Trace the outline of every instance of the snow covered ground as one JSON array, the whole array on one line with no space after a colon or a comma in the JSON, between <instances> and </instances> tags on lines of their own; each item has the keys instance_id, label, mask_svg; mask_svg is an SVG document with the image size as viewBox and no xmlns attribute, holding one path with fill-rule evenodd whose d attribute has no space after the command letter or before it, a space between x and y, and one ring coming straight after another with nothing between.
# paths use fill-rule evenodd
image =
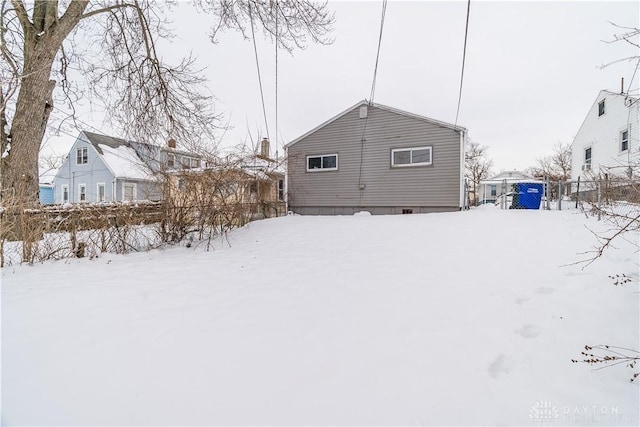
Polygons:
<instances>
[{"instance_id":1,"label":"snow covered ground","mask_svg":"<svg viewBox=\"0 0 640 427\"><path fill-rule=\"evenodd\" d=\"M606 225L575 211L505 211L487 205L469 212L402 216L287 217L253 222L207 252L201 247L180 247L122 256L106 254L96 259L79 259L5 268L2 274L2 425L479 425L639 425L639 385L628 381L634 371L621 365L597 371L584 364L571 364L586 344L611 344L636 349L640 348L637 235L621 241L587 269L573 264L596 243L589 229L605 229ZM608 276L623 273L634 278L633 283L615 287Z\"/></svg>"}]
</instances>

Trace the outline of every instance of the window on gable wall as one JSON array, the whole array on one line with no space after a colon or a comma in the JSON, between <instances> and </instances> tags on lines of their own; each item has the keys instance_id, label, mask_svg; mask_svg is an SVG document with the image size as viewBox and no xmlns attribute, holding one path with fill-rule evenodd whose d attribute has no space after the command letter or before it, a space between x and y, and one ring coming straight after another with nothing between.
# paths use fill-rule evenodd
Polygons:
<instances>
[{"instance_id":1,"label":"window on gable wall","mask_svg":"<svg viewBox=\"0 0 640 427\"><path fill-rule=\"evenodd\" d=\"M332 154L330 155L307 156L307 171L334 171L338 169L338 154Z\"/></svg>"},{"instance_id":2,"label":"window on gable wall","mask_svg":"<svg viewBox=\"0 0 640 427\"><path fill-rule=\"evenodd\" d=\"M598 105L598 116L601 116L605 114L605 100L602 100Z\"/></svg>"},{"instance_id":3,"label":"window on gable wall","mask_svg":"<svg viewBox=\"0 0 640 427\"><path fill-rule=\"evenodd\" d=\"M629 136L628 130L625 130L621 132L621 136L620 141L621 139L620 147L620 151L624 151L628 150L629 146L628 145L629 140L628 136Z\"/></svg>"},{"instance_id":4,"label":"window on gable wall","mask_svg":"<svg viewBox=\"0 0 640 427\"><path fill-rule=\"evenodd\" d=\"M432 165L432 149L429 145L425 147L420 147L397 149L391 149L391 163L392 167L400 167L417 166Z\"/></svg>"},{"instance_id":5,"label":"window on gable wall","mask_svg":"<svg viewBox=\"0 0 640 427\"><path fill-rule=\"evenodd\" d=\"M88 162L88 154L87 147L83 147L81 148L77 148L77 155L76 160L78 165L83 164L87 164Z\"/></svg>"}]
</instances>

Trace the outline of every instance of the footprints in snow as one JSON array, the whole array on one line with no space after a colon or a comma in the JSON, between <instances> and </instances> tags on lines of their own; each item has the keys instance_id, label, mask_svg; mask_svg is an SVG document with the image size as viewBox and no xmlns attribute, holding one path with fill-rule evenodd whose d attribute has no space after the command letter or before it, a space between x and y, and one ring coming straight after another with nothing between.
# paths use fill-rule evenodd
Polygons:
<instances>
[{"instance_id":1,"label":"footprints in snow","mask_svg":"<svg viewBox=\"0 0 640 427\"><path fill-rule=\"evenodd\" d=\"M508 375L513 370L515 363L512 358L504 354L499 354L488 366L487 371L490 376L495 379L500 379ZM539 336L541 332L537 326L529 324L525 324L514 332L522 338L529 340ZM549 295L556 291L552 288L546 287L539 287L534 292L539 295ZM517 305L521 306L529 302L531 299L530 297L520 296L515 301Z\"/></svg>"},{"instance_id":2,"label":"footprints in snow","mask_svg":"<svg viewBox=\"0 0 640 427\"><path fill-rule=\"evenodd\" d=\"M513 369L515 365L513 358L504 354L500 354L488 365L487 371L490 376L495 379L500 379L508 375ZM539 328L534 325L527 324L515 331L519 336L526 339L532 339L536 337L540 334Z\"/></svg>"},{"instance_id":3,"label":"footprints in snow","mask_svg":"<svg viewBox=\"0 0 640 427\"><path fill-rule=\"evenodd\" d=\"M552 288L544 287L539 287L541 288L537 288L535 292L541 295L547 295L552 293L556 291Z\"/></svg>"},{"instance_id":4,"label":"footprints in snow","mask_svg":"<svg viewBox=\"0 0 640 427\"><path fill-rule=\"evenodd\" d=\"M514 364L512 359L504 354L500 354L488 367L488 372L491 377L495 379L501 378L509 374L512 369Z\"/></svg>"},{"instance_id":5,"label":"footprints in snow","mask_svg":"<svg viewBox=\"0 0 640 427\"><path fill-rule=\"evenodd\" d=\"M534 290L534 292L539 295L549 295L555 292L555 289L547 287L540 287ZM523 305L531 300L531 298L529 297L522 296L518 297L515 301L517 305Z\"/></svg>"},{"instance_id":6,"label":"footprints in snow","mask_svg":"<svg viewBox=\"0 0 640 427\"><path fill-rule=\"evenodd\" d=\"M524 325L524 326L516 331L518 335L522 337L527 339L531 339L536 337L540 334L540 330L534 325Z\"/></svg>"}]
</instances>

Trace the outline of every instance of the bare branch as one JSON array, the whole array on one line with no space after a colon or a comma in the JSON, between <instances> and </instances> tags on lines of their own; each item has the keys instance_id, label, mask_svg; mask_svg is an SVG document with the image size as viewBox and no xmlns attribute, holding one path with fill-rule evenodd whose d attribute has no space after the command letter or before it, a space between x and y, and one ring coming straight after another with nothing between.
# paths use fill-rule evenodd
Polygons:
<instances>
[{"instance_id":1,"label":"bare branch","mask_svg":"<svg viewBox=\"0 0 640 427\"><path fill-rule=\"evenodd\" d=\"M328 36L335 20L334 15L328 11L326 3L319 3L308 0L286 0L274 2L265 2L257 0L226 0L224 1L208 3L200 2L198 6L211 13L218 19L209 35L214 44L219 30L230 29L239 31L245 39L249 38L248 28L249 22L249 9L251 9L256 20L262 27L265 34L277 43L279 47L291 52L294 48L305 49L308 36L313 42L321 44L330 44L334 41Z\"/></svg>"},{"instance_id":2,"label":"bare branch","mask_svg":"<svg viewBox=\"0 0 640 427\"><path fill-rule=\"evenodd\" d=\"M11 0L12 5L13 5L16 12L16 16L17 16L22 27L24 32L27 33L34 30L33 25L30 21L26 9L22 0Z\"/></svg>"}]
</instances>

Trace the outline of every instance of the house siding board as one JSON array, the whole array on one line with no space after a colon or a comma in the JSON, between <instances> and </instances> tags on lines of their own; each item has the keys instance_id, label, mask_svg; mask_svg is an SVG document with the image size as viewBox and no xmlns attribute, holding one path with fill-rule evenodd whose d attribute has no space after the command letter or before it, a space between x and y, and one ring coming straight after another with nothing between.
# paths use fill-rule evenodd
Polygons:
<instances>
[{"instance_id":1,"label":"house siding board","mask_svg":"<svg viewBox=\"0 0 640 427\"><path fill-rule=\"evenodd\" d=\"M62 204L63 193L62 187L66 185L69 189L69 202L74 203L78 202L78 184L86 184L86 203L98 202L97 183L105 183L105 202L123 201L122 182L136 183L136 200L162 200L162 188L160 183L145 180L116 178L95 145L82 132L73 145L67 157L58 171L54 180L55 187L54 191L56 204ZM123 140L94 134L89 134L93 140L112 148L119 147ZM87 147L88 163L80 165L76 164L76 149Z\"/></svg>"},{"instance_id":2,"label":"house siding board","mask_svg":"<svg viewBox=\"0 0 640 427\"><path fill-rule=\"evenodd\" d=\"M349 213L351 208L367 206L374 210L387 212L384 207L404 207L457 210L460 202L460 132L415 118L372 107L369 111L369 120L359 118L359 108L353 110L288 147L288 161L289 171L288 184L290 209L311 212L324 207L346 208ZM431 145L433 165L427 166L391 168L391 149L415 147ZM306 172L306 159L307 155L331 154L338 153L338 171ZM363 191L359 191L360 159L362 149L362 175L360 182L366 186ZM360 143L366 123L366 132L364 146Z\"/></svg>"},{"instance_id":3,"label":"house siding board","mask_svg":"<svg viewBox=\"0 0 640 427\"><path fill-rule=\"evenodd\" d=\"M640 161L640 125L639 114L640 102L635 98L628 98L624 95L602 90L598 95L577 133L572 144L572 180L576 181L579 176L583 179L589 179L601 172L622 175L626 173L629 164L634 164ZM585 151L588 147L592 147L591 171L583 171ZM620 151L621 133L628 126L629 131L628 150ZM601 117L598 113L598 104L605 99L605 112Z\"/></svg>"},{"instance_id":4,"label":"house siding board","mask_svg":"<svg viewBox=\"0 0 640 427\"><path fill-rule=\"evenodd\" d=\"M53 186L47 185L39 185L39 200L42 205L51 205L55 203L54 190Z\"/></svg>"},{"instance_id":5,"label":"house siding board","mask_svg":"<svg viewBox=\"0 0 640 427\"><path fill-rule=\"evenodd\" d=\"M112 182L113 176L110 170L103 161L101 157L93 145L84 138L82 133L76 141L70 151L69 154L58 171L54 180L55 186L55 203L59 204L63 203L62 198L62 186L67 185L69 189L69 201L73 203L78 201L78 184L86 184L87 198L87 202L93 202L97 201L97 183L101 182L105 184L105 200L110 201L112 196L111 187L108 183ZM88 163L80 165L76 164L76 149L87 147Z\"/></svg>"}]
</instances>

